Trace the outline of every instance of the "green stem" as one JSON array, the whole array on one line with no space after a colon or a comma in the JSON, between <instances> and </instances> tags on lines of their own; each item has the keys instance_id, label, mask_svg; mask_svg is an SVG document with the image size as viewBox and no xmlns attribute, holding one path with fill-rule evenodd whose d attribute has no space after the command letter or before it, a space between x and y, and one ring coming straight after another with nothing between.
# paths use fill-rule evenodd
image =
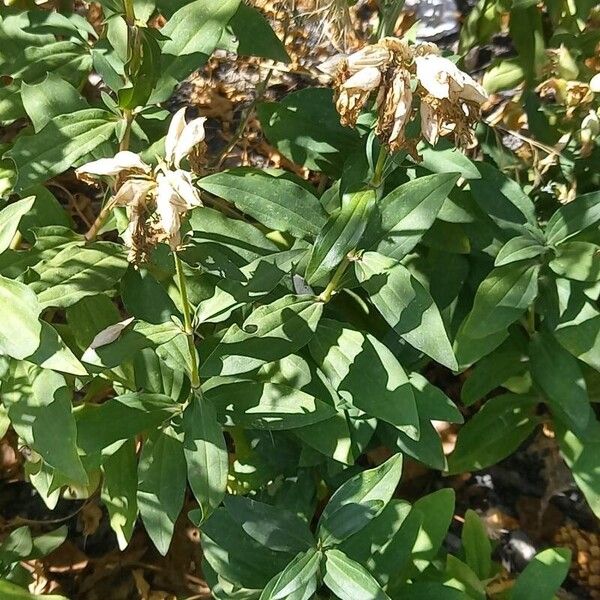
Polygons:
<instances>
[{"instance_id":1,"label":"green stem","mask_svg":"<svg viewBox=\"0 0 600 600\"><path fill-rule=\"evenodd\" d=\"M378 159L375 167L374 174L372 180L372 185L376 188L380 186L383 180L384 169L386 164L388 153L385 147L381 146L379 153Z\"/></svg>"},{"instance_id":2,"label":"green stem","mask_svg":"<svg viewBox=\"0 0 600 600\"><path fill-rule=\"evenodd\" d=\"M194 330L192 326L191 315L191 308L188 297L186 284L181 261L177 252L173 252L177 278L183 313L184 321L185 334L187 338L188 348L190 356L191 368L191 384L193 389L200 388L200 382L197 355L194 340Z\"/></svg>"},{"instance_id":3,"label":"green stem","mask_svg":"<svg viewBox=\"0 0 600 600\"><path fill-rule=\"evenodd\" d=\"M348 254L338 266L332 278L327 286L323 292L319 296L320 300L326 303L329 302L332 296L337 290L340 283L347 269L350 264L350 260Z\"/></svg>"}]
</instances>

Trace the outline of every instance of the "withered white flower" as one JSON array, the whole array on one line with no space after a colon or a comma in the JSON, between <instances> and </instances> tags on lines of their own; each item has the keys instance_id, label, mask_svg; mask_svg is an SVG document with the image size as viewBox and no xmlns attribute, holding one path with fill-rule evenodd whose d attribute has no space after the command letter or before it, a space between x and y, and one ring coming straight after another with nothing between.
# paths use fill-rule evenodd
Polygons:
<instances>
[{"instance_id":1,"label":"withered white flower","mask_svg":"<svg viewBox=\"0 0 600 600\"><path fill-rule=\"evenodd\" d=\"M470 148L476 141L473 131L474 126L481 117L481 106L488 97L483 87L449 60L440 56L439 48L433 43L410 45L403 39L387 37L348 56L336 57L321 69L333 74L336 106L342 125L355 126L361 110L366 106L371 94L376 93L375 108L377 112L376 133L392 152L403 148L415 159L420 159L416 149L419 135L407 140L406 128L416 111L412 104L416 101L420 104L422 137L432 144L436 143L440 136L453 135L457 146Z\"/></svg>"},{"instance_id":2,"label":"withered white flower","mask_svg":"<svg viewBox=\"0 0 600 600\"><path fill-rule=\"evenodd\" d=\"M146 164L139 155L129 151L120 151L113 157L90 162L78 168L76 174L83 178L105 176L115 178L120 185L110 201L110 207L120 206L126 208L129 224L122 236L125 243L130 249L129 259L136 263L146 260L149 250L161 241L167 241L174 251L181 243L180 230L182 217L192 208L202 204L199 194L193 184L191 173L180 168L181 161L190 154L195 147L205 140L204 118L198 118L186 124L184 107L173 116L165 142L165 159L154 168Z\"/></svg>"},{"instance_id":3,"label":"withered white flower","mask_svg":"<svg viewBox=\"0 0 600 600\"><path fill-rule=\"evenodd\" d=\"M487 100L487 94L481 85L461 70L451 61L443 57L431 54L432 55L419 56L415 57L416 74L420 84L436 99L447 99L454 102L462 100L481 104Z\"/></svg>"}]
</instances>

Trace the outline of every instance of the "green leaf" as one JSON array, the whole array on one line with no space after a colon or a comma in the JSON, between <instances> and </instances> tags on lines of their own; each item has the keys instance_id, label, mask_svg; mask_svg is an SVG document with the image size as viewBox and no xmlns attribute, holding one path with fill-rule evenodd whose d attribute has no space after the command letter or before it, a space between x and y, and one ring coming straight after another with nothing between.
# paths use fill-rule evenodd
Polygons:
<instances>
[{"instance_id":1,"label":"green leaf","mask_svg":"<svg viewBox=\"0 0 600 600\"><path fill-rule=\"evenodd\" d=\"M28 526L22 526L10 532L8 536L4 539L0 545L0 564L4 566L27 559L31 555L33 548L33 543L31 533Z\"/></svg>"},{"instance_id":2,"label":"green leaf","mask_svg":"<svg viewBox=\"0 0 600 600\"><path fill-rule=\"evenodd\" d=\"M568 574L571 562L571 551L564 548L550 548L537 554L520 575L512 589L511 600L530 600L533 596L539 600L553 600L562 583Z\"/></svg>"},{"instance_id":3,"label":"green leaf","mask_svg":"<svg viewBox=\"0 0 600 600\"><path fill-rule=\"evenodd\" d=\"M461 538L465 554L465 559L467 564L473 571L479 579L484 580L491 576L492 564L491 558L492 550L491 542L488 537L485 525L475 511L468 509L465 514L465 519L462 531Z\"/></svg>"},{"instance_id":4,"label":"green leaf","mask_svg":"<svg viewBox=\"0 0 600 600\"><path fill-rule=\"evenodd\" d=\"M466 406L470 406L500 386L510 378L521 375L527 370L526 353L512 338L508 338L501 346L479 361L475 367L469 374L461 389L461 400Z\"/></svg>"},{"instance_id":5,"label":"green leaf","mask_svg":"<svg viewBox=\"0 0 600 600\"><path fill-rule=\"evenodd\" d=\"M600 516L600 472L598 468L598 452L600 452L600 424L590 410L590 416L586 430L582 432L575 432L567 430L560 422L555 425L561 454L574 477L576 483L583 493L591 509L596 516Z\"/></svg>"},{"instance_id":6,"label":"green leaf","mask_svg":"<svg viewBox=\"0 0 600 600\"><path fill-rule=\"evenodd\" d=\"M549 220L546 229L546 234L549 244L557 245L562 243L595 224L600 220L600 192L593 192L578 197L573 201L560 207L552 216Z\"/></svg>"},{"instance_id":7,"label":"green leaf","mask_svg":"<svg viewBox=\"0 0 600 600\"><path fill-rule=\"evenodd\" d=\"M553 334L560 344L572 354L595 369L600 371L600 312L593 307L591 303L586 301L576 311L575 315L565 314L557 326Z\"/></svg>"},{"instance_id":8,"label":"green leaf","mask_svg":"<svg viewBox=\"0 0 600 600\"><path fill-rule=\"evenodd\" d=\"M221 577L239 587L256 590L263 589L273 577L281 573L293 558L289 553L271 551L248 536L225 508L217 508L211 517L202 527L202 548L205 559L210 566Z\"/></svg>"},{"instance_id":9,"label":"green leaf","mask_svg":"<svg viewBox=\"0 0 600 600\"><path fill-rule=\"evenodd\" d=\"M356 262L357 277L363 287L368 293L370 299L394 331L409 343L446 367L456 370L458 366L439 310L428 291L410 272L404 265L377 253L367 252L362 255L360 260Z\"/></svg>"},{"instance_id":10,"label":"green leaf","mask_svg":"<svg viewBox=\"0 0 600 600\"><path fill-rule=\"evenodd\" d=\"M39 345L42 333L42 327L38 317L41 310L34 292L23 284L0 276L0 309L3 314L10 314L10 319L5 318L0 321L0 348L2 352L16 359L23 359L33 354Z\"/></svg>"},{"instance_id":11,"label":"green leaf","mask_svg":"<svg viewBox=\"0 0 600 600\"><path fill-rule=\"evenodd\" d=\"M277 36L266 19L259 10L242 2L229 22L233 37L227 45L227 49L241 56L257 56L289 64L290 59L283 43Z\"/></svg>"},{"instance_id":12,"label":"green leaf","mask_svg":"<svg viewBox=\"0 0 600 600\"><path fill-rule=\"evenodd\" d=\"M282 102L259 104L257 111L265 136L272 145L287 158L293 162L311 170L323 171L337 178L341 173L345 158L355 150L361 141L357 130L342 127L339 122L339 116L334 106L332 90L325 88L307 88L287 95Z\"/></svg>"},{"instance_id":13,"label":"green leaf","mask_svg":"<svg viewBox=\"0 0 600 600\"><path fill-rule=\"evenodd\" d=\"M382 586L387 585L388 592L396 579L401 578L401 574L410 562L412 549L420 529L422 520L421 515L418 511L414 511L409 503L400 500L392 499L382 512L359 531L344 541L339 548L350 558L365 566L374 576Z\"/></svg>"},{"instance_id":14,"label":"green leaf","mask_svg":"<svg viewBox=\"0 0 600 600\"><path fill-rule=\"evenodd\" d=\"M291 561L281 574L276 575L267 586L261 595L259 600L280 600L284 599L293 600L304 600L312 597L317 587L316 575L322 557L321 553L312 548L307 551L299 554Z\"/></svg>"},{"instance_id":15,"label":"green leaf","mask_svg":"<svg viewBox=\"0 0 600 600\"><path fill-rule=\"evenodd\" d=\"M564 421L567 428L577 430L586 428L589 416L589 400L585 381L577 360L561 346L551 334L543 331L538 331L532 336L529 347L531 373L534 381L543 391L555 416Z\"/></svg>"},{"instance_id":16,"label":"green leaf","mask_svg":"<svg viewBox=\"0 0 600 600\"><path fill-rule=\"evenodd\" d=\"M227 331L217 346L206 359L201 368L205 376L220 375L224 376L245 373L254 369L265 363L277 360L295 352L307 344L314 334L323 310L323 304L310 296L287 295L267 305L261 306L252 312L241 327L234 324Z\"/></svg>"},{"instance_id":17,"label":"green leaf","mask_svg":"<svg viewBox=\"0 0 600 600\"><path fill-rule=\"evenodd\" d=\"M100 405L92 404L86 404L77 412L78 446L88 454L98 453L110 448L117 443L133 439L142 432L154 430L177 413L179 408L170 397L160 394L153 394L142 392L132 392L108 400ZM107 454L111 454L110 449Z\"/></svg>"},{"instance_id":18,"label":"green leaf","mask_svg":"<svg viewBox=\"0 0 600 600\"><path fill-rule=\"evenodd\" d=\"M70 245L50 259L35 266L33 271L37 277L30 286L37 295L41 308L55 307L64 308L73 305L84 297L106 292L113 288L122 277L128 265L123 247L109 242L96 242L82 248Z\"/></svg>"},{"instance_id":19,"label":"green leaf","mask_svg":"<svg viewBox=\"0 0 600 600\"><path fill-rule=\"evenodd\" d=\"M415 565L419 571L423 571L437 555L446 537L453 518L455 507L455 494L453 489L445 488L418 499L413 506L413 511L421 514L422 522L420 530L412 550L412 554Z\"/></svg>"},{"instance_id":20,"label":"green leaf","mask_svg":"<svg viewBox=\"0 0 600 600\"><path fill-rule=\"evenodd\" d=\"M223 433L217 419L216 411L209 399L202 397L201 393L195 392L183 413L184 449L189 484L201 510L202 521L206 520L223 499L227 485L228 467L228 453Z\"/></svg>"},{"instance_id":21,"label":"green leaf","mask_svg":"<svg viewBox=\"0 0 600 600\"><path fill-rule=\"evenodd\" d=\"M35 200L35 196L31 196L10 204L0 211L0 254L8 249L18 229L21 219L31 208Z\"/></svg>"},{"instance_id":22,"label":"green leaf","mask_svg":"<svg viewBox=\"0 0 600 600\"><path fill-rule=\"evenodd\" d=\"M323 320L319 325L315 336L309 345L309 351L336 391L351 406L358 408L369 416L385 420L414 439L419 439L419 424L413 389L403 368L390 350L373 336L345 327L341 323L331 320Z\"/></svg>"},{"instance_id":23,"label":"green leaf","mask_svg":"<svg viewBox=\"0 0 600 600\"><path fill-rule=\"evenodd\" d=\"M538 279L539 265L527 261L519 263L513 263L493 269L479 287L476 293L473 308L463 323L458 335L473 338L483 338L504 330L521 316L533 302L538 292Z\"/></svg>"},{"instance_id":24,"label":"green leaf","mask_svg":"<svg viewBox=\"0 0 600 600\"><path fill-rule=\"evenodd\" d=\"M392 498L400 479L402 471L402 454L396 454L379 466L359 473L344 483L332 496L322 512L319 522L318 534L324 546L334 545L365 527L369 521L379 515ZM341 515L345 517L352 516L351 525L345 522Z\"/></svg>"},{"instance_id":25,"label":"green leaf","mask_svg":"<svg viewBox=\"0 0 600 600\"><path fill-rule=\"evenodd\" d=\"M232 312L256 301L275 289L282 281L287 274L294 271L297 263L305 256L306 250L300 249L280 252L266 257L261 257L240 268L241 281L225 278L218 281L213 295L199 303L196 312L196 318L199 323L225 321L231 316Z\"/></svg>"},{"instance_id":26,"label":"green leaf","mask_svg":"<svg viewBox=\"0 0 600 600\"><path fill-rule=\"evenodd\" d=\"M228 495L225 500L225 505L230 514L240 525L247 534L262 545L272 550L294 554L308 551L314 544L314 538L307 524L301 517L280 507L276 507L241 496Z\"/></svg>"},{"instance_id":27,"label":"green leaf","mask_svg":"<svg viewBox=\"0 0 600 600\"><path fill-rule=\"evenodd\" d=\"M502 247L496 257L494 265L497 267L508 264L538 257L547 251L547 247L534 238L527 236L515 236L507 241Z\"/></svg>"},{"instance_id":28,"label":"green leaf","mask_svg":"<svg viewBox=\"0 0 600 600\"><path fill-rule=\"evenodd\" d=\"M176 84L184 79L194 70L201 67L217 46L226 25L238 8L241 0L224 0L216 5L212 0L196 0L184 5L174 13L160 32L169 39L163 44L161 61L162 77L158 96L153 100L158 101L166 99Z\"/></svg>"},{"instance_id":29,"label":"green leaf","mask_svg":"<svg viewBox=\"0 0 600 600\"><path fill-rule=\"evenodd\" d=\"M358 563L350 559L341 551L334 549L326 550L325 573L323 579L326 586L341 600L390 600L387 595L368 571Z\"/></svg>"},{"instance_id":30,"label":"green leaf","mask_svg":"<svg viewBox=\"0 0 600 600\"><path fill-rule=\"evenodd\" d=\"M465 563L453 555L449 554L446 558L446 575L449 583L454 585L464 591L467 598L477 600L486 600L487 596L485 586L480 580L476 573Z\"/></svg>"},{"instance_id":31,"label":"green leaf","mask_svg":"<svg viewBox=\"0 0 600 600\"><path fill-rule=\"evenodd\" d=\"M38 133L54 118L88 108L88 104L73 85L63 79L54 72L49 72L44 80L38 83L31 84L23 83L21 87L21 96L24 107L34 127L35 132Z\"/></svg>"},{"instance_id":32,"label":"green leaf","mask_svg":"<svg viewBox=\"0 0 600 600\"><path fill-rule=\"evenodd\" d=\"M130 265L121 278L121 296L126 310L132 315L147 322L157 324L171 320L173 316L182 319L180 314L164 286L156 279L150 271L142 267Z\"/></svg>"},{"instance_id":33,"label":"green leaf","mask_svg":"<svg viewBox=\"0 0 600 600\"><path fill-rule=\"evenodd\" d=\"M487 69L484 75L482 83L487 92L491 94L501 91L514 88L523 81L525 74L518 58L508 59L497 59L492 63L491 67Z\"/></svg>"},{"instance_id":34,"label":"green leaf","mask_svg":"<svg viewBox=\"0 0 600 600\"><path fill-rule=\"evenodd\" d=\"M420 149L423 159L419 165L434 173L446 173L453 174L460 173L461 176L468 180L476 179L480 177L477 167L474 162L461 152L460 152L449 142L442 139L437 143L435 148L428 147L423 144L424 148Z\"/></svg>"},{"instance_id":35,"label":"green leaf","mask_svg":"<svg viewBox=\"0 0 600 600\"><path fill-rule=\"evenodd\" d=\"M481 177L470 182L472 196L484 213L488 215L508 237L526 234L530 231L524 226L528 224L533 230L537 229L537 220L535 214L535 208L532 201L516 182L488 163L480 162L477 167Z\"/></svg>"},{"instance_id":36,"label":"green leaf","mask_svg":"<svg viewBox=\"0 0 600 600\"><path fill-rule=\"evenodd\" d=\"M557 275L578 281L589 282L595 282L600 280L600 246L589 242L570 241L561 244L557 249L557 254L555 258L549 262L549 266Z\"/></svg>"},{"instance_id":37,"label":"green leaf","mask_svg":"<svg viewBox=\"0 0 600 600\"><path fill-rule=\"evenodd\" d=\"M381 200L378 204L381 215L380 229L377 233L377 237L370 248L382 254L399 260L408 254L417 244L427 230L431 227L448 195L455 185L459 175L452 173L444 173L425 176L408 182L396 188Z\"/></svg>"},{"instance_id":38,"label":"green leaf","mask_svg":"<svg viewBox=\"0 0 600 600\"><path fill-rule=\"evenodd\" d=\"M338 213L331 217L320 232L316 240L307 266L305 275L309 284L321 282L342 260L349 252L358 246L364 233L375 204L376 198L374 189L352 194Z\"/></svg>"},{"instance_id":39,"label":"green leaf","mask_svg":"<svg viewBox=\"0 0 600 600\"><path fill-rule=\"evenodd\" d=\"M298 428L331 418L335 413L335 409L330 405L315 397L288 385L277 383L267 383L252 381L242 381L214 378L203 388L206 399L214 403L221 422L226 426L238 425L247 428L282 430Z\"/></svg>"},{"instance_id":40,"label":"green leaf","mask_svg":"<svg viewBox=\"0 0 600 600\"><path fill-rule=\"evenodd\" d=\"M102 466L103 476L101 495L102 501L108 510L111 528L115 532L119 547L122 551L127 547L132 535L138 514L137 497L137 459L134 439L130 439L111 455L105 459ZM103 421L105 426L107 421Z\"/></svg>"},{"instance_id":41,"label":"green leaf","mask_svg":"<svg viewBox=\"0 0 600 600\"><path fill-rule=\"evenodd\" d=\"M203 189L234 204L237 208L253 217L266 226L276 230L286 231L297 237L315 237L326 222L324 212L318 199L304 187L284 178L273 177L259 170L244 168L238 168L210 175L199 180L198 185Z\"/></svg>"},{"instance_id":42,"label":"green leaf","mask_svg":"<svg viewBox=\"0 0 600 600\"><path fill-rule=\"evenodd\" d=\"M168 552L173 534L175 523L183 507L186 485L186 465L182 443L170 427L159 432L145 441L139 461L137 501L144 526L157 549L163 557Z\"/></svg>"},{"instance_id":43,"label":"green leaf","mask_svg":"<svg viewBox=\"0 0 600 600\"><path fill-rule=\"evenodd\" d=\"M19 136L14 145L5 155L14 161L18 172L18 176L14 191L18 193L31 186L45 181L76 165L87 155L103 143L110 139L114 132L117 124L113 114L99 109L84 109L73 113L59 116L52 120L37 134Z\"/></svg>"},{"instance_id":44,"label":"green leaf","mask_svg":"<svg viewBox=\"0 0 600 600\"><path fill-rule=\"evenodd\" d=\"M478 412L460 429L455 449L448 459L449 464L448 473L453 474L485 468L498 462L516 450L521 443L533 432L539 422L536 416L537 398L509 394L505 394L488 400Z\"/></svg>"},{"instance_id":45,"label":"green leaf","mask_svg":"<svg viewBox=\"0 0 600 600\"><path fill-rule=\"evenodd\" d=\"M48 370L44 370L31 366L26 372L29 384L26 388L22 387L19 399L9 405L9 417L15 430L44 460L47 464L75 484L84 485L88 484L88 478L79 457L76 441L77 435L76 423L72 411L72 394L63 376Z\"/></svg>"},{"instance_id":46,"label":"green leaf","mask_svg":"<svg viewBox=\"0 0 600 600\"><path fill-rule=\"evenodd\" d=\"M54 327L42 321L41 324L41 333L39 345L35 352L25 359L44 368L80 376L89 374L85 368L64 342Z\"/></svg>"},{"instance_id":47,"label":"green leaf","mask_svg":"<svg viewBox=\"0 0 600 600\"><path fill-rule=\"evenodd\" d=\"M68 600L66 597L57 595L41 595L29 593L27 590L20 587L15 584L3 579L0 579L0 593L2 596L3 600Z\"/></svg>"}]
</instances>

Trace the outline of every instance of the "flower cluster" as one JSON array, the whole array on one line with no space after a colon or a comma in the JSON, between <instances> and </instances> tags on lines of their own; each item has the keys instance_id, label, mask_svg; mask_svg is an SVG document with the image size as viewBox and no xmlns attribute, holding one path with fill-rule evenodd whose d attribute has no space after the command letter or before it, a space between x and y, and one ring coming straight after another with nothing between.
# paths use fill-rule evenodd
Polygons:
<instances>
[{"instance_id":1,"label":"flower cluster","mask_svg":"<svg viewBox=\"0 0 600 600\"><path fill-rule=\"evenodd\" d=\"M392 152L403 148L414 157L418 158L416 147L418 136L407 136L407 125L419 110L422 137L433 145L443 136L453 136L456 145L465 148L472 147L476 142L473 131L474 125L481 119L481 106L487 99L487 94L481 86L449 60L440 56L438 47L431 43L410 45L403 40L395 38L384 38L376 44L368 46L348 56L337 57L322 66L322 70L333 76L336 105L342 125L354 126L360 113L367 103L372 94L376 94L375 108L377 112L376 133Z\"/></svg>"},{"instance_id":2,"label":"flower cluster","mask_svg":"<svg viewBox=\"0 0 600 600\"><path fill-rule=\"evenodd\" d=\"M125 207L130 224L122 235L126 245L130 248L129 260L135 264L143 263L147 260L149 252L160 242L167 242L175 251L181 243L180 229L182 217L192 208L202 204L197 190L192 183L191 173L181 168L181 163L205 138L204 123L206 118L198 118L186 124L184 107L173 116L165 142L165 157L154 169L146 164L139 155L129 151L120 151L112 158L101 159L85 164L76 170L77 176L84 179L99 177L112 177L118 189L109 202L107 207Z\"/></svg>"}]
</instances>

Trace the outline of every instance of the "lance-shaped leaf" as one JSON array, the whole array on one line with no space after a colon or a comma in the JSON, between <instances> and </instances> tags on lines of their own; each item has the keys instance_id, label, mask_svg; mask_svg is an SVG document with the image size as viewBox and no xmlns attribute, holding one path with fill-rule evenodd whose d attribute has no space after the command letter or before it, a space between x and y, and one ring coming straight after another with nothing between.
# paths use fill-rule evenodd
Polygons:
<instances>
[{"instance_id":1,"label":"lance-shaped leaf","mask_svg":"<svg viewBox=\"0 0 600 600\"><path fill-rule=\"evenodd\" d=\"M396 454L376 468L364 471L356 475L346 482L333 494L320 517L318 535L325 546L338 543L363 528L367 523L380 514L391 499L399 482L402 471L402 454Z\"/></svg>"},{"instance_id":2,"label":"lance-shaped leaf","mask_svg":"<svg viewBox=\"0 0 600 600\"><path fill-rule=\"evenodd\" d=\"M538 240L533 237L527 236L515 236L507 241L500 250L495 260L495 266L497 267L511 263L534 258L541 255L547 251L547 247Z\"/></svg>"},{"instance_id":3,"label":"lance-shaped leaf","mask_svg":"<svg viewBox=\"0 0 600 600\"><path fill-rule=\"evenodd\" d=\"M478 412L460 429L455 449L448 459L449 465L448 472L453 474L471 470L479 470L498 462L516 450L521 443L531 434L540 421L536 416L536 408L539 402L537 398L512 394L505 394L488 400Z\"/></svg>"},{"instance_id":4,"label":"lance-shaped leaf","mask_svg":"<svg viewBox=\"0 0 600 600\"><path fill-rule=\"evenodd\" d=\"M446 367L456 370L458 366L440 312L429 292L410 272L404 265L377 253L366 252L356 264L357 277L369 295L370 299L395 332L409 343Z\"/></svg>"},{"instance_id":5,"label":"lance-shaped leaf","mask_svg":"<svg viewBox=\"0 0 600 600\"><path fill-rule=\"evenodd\" d=\"M296 514L284 509L250 499L246 497L229 495L225 501L225 505L230 514L240 525L247 534L262 545L275 551L292 553L305 552L314 545L314 538L306 522Z\"/></svg>"},{"instance_id":6,"label":"lance-shaped leaf","mask_svg":"<svg viewBox=\"0 0 600 600\"><path fill-rule=\"evenodd\" d=\"M300 553L290 562L283 572L275 576L267 585L261 595L259 600L306 600L312 598L317 586L317 580L316 576L322 556L317 550L311 548L308 551Z\"/></svg>"},{"instance_id":7,"label":"lance-shaped leaf","mask_svg":"<svg viewBox=\"0 0 600 600\"><path fill-rule=\"evenodd\" d=\"M169 549L174 530L175 523L183 507L186 484L186 465L182 443L172 428L168 427L145 441L140 458L138 469L138 484L137 501L144 526L158 551L164 556Z\"/></svg>"},{"instance_id":8,"label":"lance-shaped leaf","mask_svg":"<svg viewBox=\"0 0 600 600\"><path fill-rule=\"evenodd\" d=\"M214 403L220 420L225 426L242 426L248 428L282 430L298 428L328 419L335 415L335 409L330 405L307 393L285 384L250 381L242 381L213 378L203 387L206 398Z\"/></svg>"},{"instance_id":9,"label":"lance-shaped leaf","mask_svg":"<svg viewBox=\"0 0 600 600\"><path fill-rule=\"evenodd\" d=\"M540 600L552 600L568 574L571 563L571 551L564 548L549 548L537 554L519 576L512 590L511 600L528 600L534 596Z\"/></svg>"},{"instance_id":10,"label":"lance-shaped leaf","mask_svg":"<svg viewBox=\"0 0 600 600\"><path fill-rule=\"evenodd\" d=\"M383 591L375 579L363 566L349 558L342 551L331 549L326 552L324 583L340 600L389 600L389 596Z\"/></svg>"},{"instance_id":11,"label":"lance-shaped leaf","mask_svg":"<svg viewBox=\"0 0 600 600\"><path fill-rule=\"evenodd\" d=\"M159 92L155 100L159 101L167 98L175 85L204 63L216 47L228 22L235 13L241 0L224 0L216 4L211 0L196 0L184 5L171 16L165 26L161 29L161 33L169 39L163 44L161 60L162 78L158 88Z\"/></svg>"},{"instance_id":12,"label":"lance-shaped leaf","mask_svg":"<svg viewBox=\"0 0 600 600\"><path fill-rule=\"evenodd\" d=\"M35 196L31 196L10 204L0 211L0 254L8 249L18 229L21 219L31 208L35 200Z\"/></svg>"},{"instance_id":13,"label":"lance-shaped leaf","mask_svg":"<svg viewBox=\"0 0 600 600\"><path fill-rule=\"evenodd\" d=\"M42 309L49 307L55 307L64 308L70 306L85 297L108 291L115 286L125 273L128 264L122 245L105 242L99 242L82 248L70 245L47 261L35 266L33 271L38 278L29 285L36 293Z\"/></svg>"},{"instance_id":14,"label":"lance-shaped leaf","mask_svg":"<svg viewBox=\"0 0 600 600\"><path fill-rule=\"evenodd\" d=\"M215 508L219 506L225 494L228 472L228 455L225 441L221 427L217 420L217 415L214 407L210 400L204 397L197 391L193 395L183 414L184 444L184 453L187 466L188 480L193 493L200 507L201 517L199 524L208 518Z\"/></svg>"},{"instance_id":15,"label":"lance-shaped leaf","mask_svg":"<svg viewBox=\"0 0 600 600\"><path fill-rule=\"evenodd\" d=\"M288 232L297 237L316 236L325 223L325 215L318 198L304 187L287 179L274 177L256 169L239 168L210 175L201 179L197 184L203 189L234 204L239 209L272 229Z\"/></svg>"},{"instance_id":16,"label":"lance-shaped leaf","mask_svg":"<svg viewBox=\"0 0 600 600\"><path fill-rule=\"evenodd\" d=\"M381 212L381 223L374 227L374 231L368 239L373 241L371 248L382 254L393 258L400 259L407 255L417 244L426 232L433 224L445 200L457 181L459 175L454 173L442 173L425 176L406 183L392 191L379 202L379 208Z\"/></svg>"},{"instance_id":17,"label":"lance-shaped leaf","mask_svg":"<svg viewBox=\"0 0 600 600\"><path fill-rule=\"evenodd\" d=\"M344 326L338 322L324 319L319 325L315 336L308 346L311 354L340 396L351 406L358 408L369 416L385 420L414 439L419 438L419 424L413 389L406 373L391 351L374 337Z\"/></svg>"},{"instance_id":18,"label":"lance-shaped leaf","mask_svg":"<svg viewBox=\"0 0 600 600\"><path fill-rule=\"evenodd\" d=\"M77 433L75 420L72 411L72 393L62 375L51 371L21 364L22 370L18 379L21 392L16 401L12 402L6 393L2 399L8 404L9 414L12 426L21 438L42 457L47 464L64 477L66 481L78 485L87 485L88 478L78 454L76 441Z\"/></svg>"},{"instance_id":19,"label":"lance-shaped leaf","mask_svg":"<svg viewBox=\"0 0 600 600\"><path fill-rule=\"evenodd\" d=\"M560 345L550 333L543 331L538 331L532 337L529 345L531 374L535 383L541 388L555 416L564 421L568 429L581 430L586 427L589 416L589 400L585 381L580 367L576 359Z\"/></svg>"},{"instance_id":20,"label":"lance-shaped leaf","mask_svg":"<svg viewBox=\"0 0 600 600\"><path fill-rule=\"evenodd\" d=\"M461 326L458 337L463 336L469 338L486 338L493 334L505 331L507 327L519 318L535 300L538 290L538 279L539 265L530 261L525 261L518 263L512 263L493 269L479 287L476 293L473 308Z\"/></svg>"},{"instance_id":21,"label":"lance-shaped leaf","mask_svg":"<svg viewBox=\"0 0 600 600\"><path fill-rule=\"evenodd\" d=\"M17 169L18 175L14 190L17 193L35 184L42 183L76 165L83 157L108 140L113 134L117 124L114 115L106 111L91 108L60 116L51 121L37 134L19 136L11 150L4 155L13 160Z\"/></svg>"},{"instance_id":22,"label":"lance-shaped leaf","mask_svg":"<svg viewBox=\"0 0 600 600\"><path fill-rule=\"evenodd\" d=\"M88 454L101 452L117 443L132 439L143 432L154 430L177 413L179 408L170 397L160 394L151 394L143 392L134 392L110 399L100 405L92 404L85 404L77 414L78 446Z\"/></svg>"},{"instance_id":23,"label":"lance-shaped leaf","mask_svg":"<svg viewBox=\"0 0 600 600\"><path fill-rule=\"evenodd\" d=\"M235 324L230 327L212 353L207 357L202 366L202 371L205 376L222 375L235 375L248 372L265 363L275 361L295 352L306 345L314 334L323 310L323 304L311 296L302 296L288 295L269 304L257 308L244 322L241 328Z\"/></svg>"},{"instance_id":24,"label":"lance-shaped leaf","mask_svg":"<svg viewBox=\"0 0 600 600\"><path fill-rule=\"evenodd\" d=\"M110 456L105 459L102 466L103 476L101 498L109 513L111 527L115 533L119 547L122 551L126 548L131 538L138 514L137 495L137 458L135 448L135 440L131 439Z\"/></svg>"},{"instance_id":25,"label":"lance-shaped leaf","mask_svg":"<svg viewBox=\"0 0 600 600\"><path fill-rule=\"evenodd\" d=\"M546 229L546 234L549 244L560 244L569 239L600 221L600 192L592 192L576 198L574 201L560 207L552 216L549 220Z\"/></svg>"},{"instance_id":26,"label":"lance-shaped leaf","mask_svg":"<svg viewBox=\"0 0 600 600\"><path fill-rule=\"evenodd\" d=\"M41 310L34 292L24 284L0 276L0 308L3 315L10 315L10 318L4 318L0 320L0 349L7 355L17 359L23 359L35 352L39 345L42 331L42 325L38 318Z\"/></svg>"},{"instance_id":27,"label":"lance-shaped leaf","mask_svg":"<svg viewBox=\"0 0 600 600\"><path fill-rule=\"evenodd\" d=\"M375 205L376 196L373 189L352 194L343 205L339 212L330 218L317 237L310 257L305 276L309 284L321 282L342 260L349 252L357 247L368 224L369 219Z\"/></svg>"},{"instance_id":28,"label":"lance-shaped leaf","mask_svg":"<svg viewBox=\"0 0 600 600\"><path fill-rule=\"evenodd\" d=\"M585 431L579 432L570 431L560 422L555 425L561 454L580 489L583 493L591 509L596 516L600 516L600 472L598 468L598 454L600 450L600 424L590 408L590 416Z\"/></svg>"}]
</instances>

